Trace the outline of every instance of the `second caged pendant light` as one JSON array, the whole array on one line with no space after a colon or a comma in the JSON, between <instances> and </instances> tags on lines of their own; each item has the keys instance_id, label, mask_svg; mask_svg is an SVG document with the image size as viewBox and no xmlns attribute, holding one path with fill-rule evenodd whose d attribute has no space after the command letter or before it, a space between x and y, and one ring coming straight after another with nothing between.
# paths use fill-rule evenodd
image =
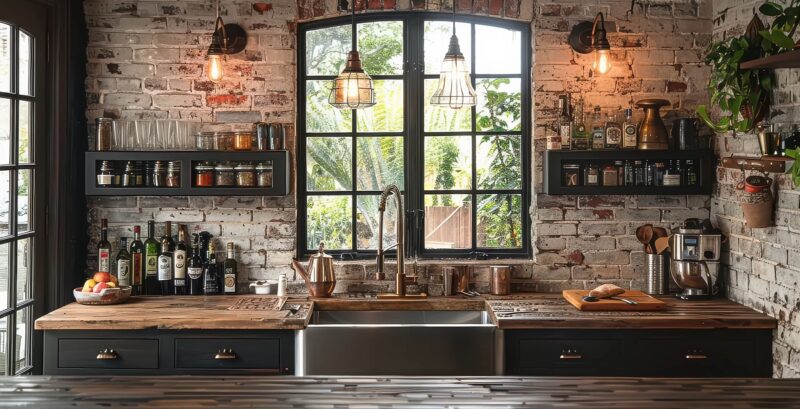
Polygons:
<instances>
[{"instance_id":1,"label":"second caged pendant light","mask_svg":"<svg viewBox=\"0 0 800 409\"><path fill-rule=\"evenodd\" d=\"M345 67L338 77L334 79L332 88L329 97L329 103L333 106L340 109L359 109L371 107L376 104L375 92L372 78L363 69L359 53L354 45L352 49L348 54L347 61ZM352 35L356 37L355 10L355 0L351 0L352 6Z\"/></svg>"},{"instance_id":2,"label":"second caged pendant light","mask_svg":"<svg viewBox=\"0 0 800 409\"><path fill-rule=\"evenodd\" d=\"M477 99L476 93L472 85L469 69L465 59L461 51L456 32L456 18L455 13L456 5L454 0L453 5L453 30L448 50L444 58L437 88L430 100L431 105L448 107L452 109L459 109L476 105Z\"/></svg>"}]
</instances>

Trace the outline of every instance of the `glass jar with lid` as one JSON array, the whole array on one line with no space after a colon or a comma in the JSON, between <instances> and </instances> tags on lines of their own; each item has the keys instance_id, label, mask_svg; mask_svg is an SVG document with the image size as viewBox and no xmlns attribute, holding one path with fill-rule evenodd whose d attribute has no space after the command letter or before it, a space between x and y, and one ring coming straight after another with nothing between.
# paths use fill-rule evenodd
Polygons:
<instances>
[{"instance_id":1,"label":"glass jar with lid","mask_svg":"<svg viewBox=\"0 0 800 409\"><path fill-rule=\"evenodd\" d=\"M196 187L214 187L214 173L215 167L210 163L206 162L202 162L195 165L194 172L195 170L194 177L195 182L194 183Z\"/></svg>"},{"instance_id":2,"label":"glass jar with lid","mask_svg":"<svg viewBox=\"0 0 800 409\"><path fill-rule=\"evenodd\" d=\"M273 187L273 166L271 162L264 162L259 164L255 167L257 183L258 187Z\"/></svg>"},{"instance_id":3,"label":"glass jar with lid","mask_svg":"<svg viewBox=\"0 0 800 409\"><path fill-rule=\"evenodd\" d=\"M99 172L97 174L97 185L100 187L108 187L113 185L114 179L114 169L113 164L109 161L102 161Z\"/></svg>"},{"instance_id":4,"label":"glass jar with lid","mask_svg":"<svg viewBox=\"0 0 800 409\"><path fill-rule=\"evenodd\" d=\"M233 149L237 151L248 151L252 150L253 140L253 132L247 131L238 131L233 134Z\"/></svg>"},{"instance_id":5,"label":"glass jar with lid","mask_svg":"<svg viewBox=\"0 0 800 409\"><path fill-rule=\"evenodd\" d=\"M255 165L247 163L242 163L235 167L236 175L236 182L237 186L244 187L255 187Z\"/></svg>"},{"instance_id":6,"label":"glass jar with lid","mask_svg":"<svg viewBox=\"0 0 800 409\"><path fill-rule=\"evenodd\" d=\"M168 163L166 175L166 187L180 187L181 181L181 177L180 162L176 161L169 161Z\"/></svg>"},{"instance_id":7,"label":"glass jar with lid","mask_svg":"<svg viewBox=\"0 0 800 409\"><path fill-rule=\"evenodd\" d=\"M155 161L152 171L152 187L167 187L166 178L167 170L162 161Z\"/></svg>"},{"instance_id":8,"label":"glass jar with lid","mask_svg":"<svg viewBox=\"0 0 800 409\"><path fill-rule=\"evenodd\" d=\"M233 150L233 132L215 132L214 139L214 150L221 151L228 151Z\"/></svg>"},{"instance_id":9,"label":"glass jar with lid","mask_svg":"<svg viewBox=\"0 0 800 409\"><path fill-rule=\"evenodd\" d=\"M122 180L121 185L124 187L137 187L143 184L142 176L134 161L127 161L125 165L124 171L122 175Z\"/></svg>"},{"instance_id":10,"label":"glass jar with lid","mask_svg":"<svg viewBox=\"0 0 800 409\"><path fill-rule=\"evenodd\" d=\"M225 163L220 163L215 166L215 185L221 187L230 187L236 185L236 179L235 175L234 168L231 164Z\"/></svg>"},{"instance_id":11,"label":"glass jar with lid","mask_svg":"<svg viewBox=\"0 0 800 409\"><path fill-rule=\"evenodd\" d=\"M215 144L215 132L199 132L195 134L196 150L214 150L215 148L214 144Z\"/></svg>"},{"instance_id":12,"label":"glass jar with lid","mask_svg":"<svg viewBox=\"0 0 800 409\"><path fill-rule=\"evenodd\" d=\"M602 186L618 186L619 180L619 175L617 165L610 163L604 166L602 170Z\"/></svg>"},{"instance_id":13,"label":"glass jar with lid","mask_svg":"<svg viewBox=\"0 0 800 409\"><path fill-rule=\"evenodd\" d=\"M579 164L571 163L567 163L562 165L562 182L563 186L571 187L574 186L581 186L581 167Z\"/></svg>"},{"instance_id":14,"label":"glass jar with lid","mask_svg":"<svg viewBox=\"0 0 800 409\"><path fill-rule=\"evenodd\" d=\"M600 171L600 167L595 164L589 164L585 167L584 174L584 186L600 186L600 178L601 180Z\"/></svg>"}]
</instances>

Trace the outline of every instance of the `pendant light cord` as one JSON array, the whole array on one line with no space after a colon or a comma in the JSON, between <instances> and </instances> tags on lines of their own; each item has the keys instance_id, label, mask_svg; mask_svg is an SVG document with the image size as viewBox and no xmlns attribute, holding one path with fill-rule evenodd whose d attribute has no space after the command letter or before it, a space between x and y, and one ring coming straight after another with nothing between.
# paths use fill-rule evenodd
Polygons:
<instances>
[{"instance_id":1,"label":"pendant light cord","mask_svg":"<svg viewBox=\"0 0 800 409\"><path fill-rule=\"evenodd\" d=\"M216 16L218 20L220 17L220 0L217 0L216 5Z\"/></svg>"},{"instance_id":2,"label":"pendant light cord","mask_svg":"<svg viewBox=\"0 0 800 409\"><path fill-rule=\"evenodd\" d=\"M453 14L453 35L456 35L456 6L457 0L453 0Z\"/></svg>"}]
</instances>

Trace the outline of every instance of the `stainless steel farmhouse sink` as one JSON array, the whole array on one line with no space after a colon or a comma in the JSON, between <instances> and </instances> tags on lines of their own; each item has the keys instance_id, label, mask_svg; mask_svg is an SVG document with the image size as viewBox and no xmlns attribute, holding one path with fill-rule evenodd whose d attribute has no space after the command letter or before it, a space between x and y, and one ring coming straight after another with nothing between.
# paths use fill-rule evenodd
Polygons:
<instances>
[{"instance_id":1,"label":"stainless steel farmhouse sink","mask_svg":"<svg viewBox=\"0 0 800 409\"><path fill-rule=\"evenodd\" d=\"M296 339L296 361L297 375L491 375L501 369L501 340L496 340L499 336L485 311L317 311L306 329L298 331Z\"/></svg>"}]
</instances>

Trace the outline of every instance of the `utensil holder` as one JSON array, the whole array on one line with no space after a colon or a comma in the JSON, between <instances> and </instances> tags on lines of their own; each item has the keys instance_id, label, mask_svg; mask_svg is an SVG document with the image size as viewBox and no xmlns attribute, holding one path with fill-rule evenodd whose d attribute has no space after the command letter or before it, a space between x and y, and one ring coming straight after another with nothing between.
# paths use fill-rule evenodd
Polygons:
<instances>
[{"instance_id":1,"label":"utensil holder","mask_svg":"<svg viewBox=\"0 0 800 409\"><path fill-rule=\"evenodd\" d=\"M646 283L646 290L648 294L655 295L667 294L669 289L668 285L667 264L666 255L662 254L645 254L645 262L647 274Z\"/></svg>"}]
</instances>

